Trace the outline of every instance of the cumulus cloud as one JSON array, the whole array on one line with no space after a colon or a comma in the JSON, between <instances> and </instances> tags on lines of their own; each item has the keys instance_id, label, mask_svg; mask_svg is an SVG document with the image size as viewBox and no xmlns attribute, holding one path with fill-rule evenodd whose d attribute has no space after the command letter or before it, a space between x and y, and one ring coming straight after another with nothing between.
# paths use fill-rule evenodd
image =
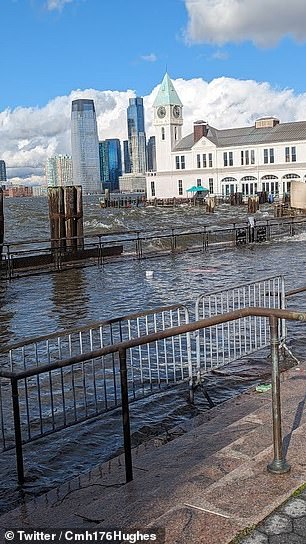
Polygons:
<instances>
[{"instance_id":1,"label":"cumulus cloud","mask_svg":"<svg viewBox=\"0 0 306 544\"><path fill-rule=\"evenodd\" d=\"M154 53L150 53L152 54L146 55L141 56L141 59L148 62L155 62L157 61L157 57Z\"/></svg>"},{"instance_id":2,"label":"cumulus cloud","mask_svg":"<svg viewBox=\"0 0 306 544\"><path fill-rule=\"evenodd\" d=\"M291 35L296 41L300 42L306 40L306 28L305 24L306 10L305 0L257 0L184 0L189 18L186 34L187 39L191 42L221 44L233 42L251 41L260 46L272 46L285 36Z\"/></svg>"},{"instance_id":3,"label":"cumulus cloud","mask_svg":"<svg viewBox=\"0 0 306 544\"><path fill-rule=\"evenodd\" d=\"M31 181L40 179L44 180L44 169L47 158L56 153L70 153L70 123L71 101L78 98L90 98L94 100L96 110L99 136L100 140L107 138L127 139L127 126L126 111L129 99L136 95L133 90L119 91L87 89L82 91L76 90L65 96L56 97L42 108L19 108L0 112L0 158L5 160L9 177L22 178ZM261 83L251 80L245 81L223 77L207 82L200 78L187 80L181 79L174 80L174 84L184 106L184 134L191 132L194 120L203 119L216 128L227 128L253 124L256 118L268 115L276 116L283 122L302 120L306 119L306 93L296 95L292 89L277 90L268 83ZM147 136L154 135L154 128L152 122L152 106L159 86L156 86L149 95L144 97Z\"/></svg>"},{"instance_id":4,"label":"cumulus cloud","mask_svg":"<svg viewBox=\"0 0 306 544\"><path fill-rule=\"evenodd\" d=\"M67 4L72 2L74 0L47 0L46 5L48 11L61 11L64 7Z\"/></svg>"}]
</instances>

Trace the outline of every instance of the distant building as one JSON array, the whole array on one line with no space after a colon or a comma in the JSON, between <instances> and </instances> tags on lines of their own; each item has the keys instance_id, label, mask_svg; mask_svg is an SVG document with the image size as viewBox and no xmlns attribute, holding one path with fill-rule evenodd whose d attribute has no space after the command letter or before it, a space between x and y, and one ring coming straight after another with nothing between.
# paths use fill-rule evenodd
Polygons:
<instances>
[{"instance_id":1,"label":"distant building","mask_svg":"<svg viewBox=\"0 0 306 544\"><path fill-rule=\"evenodd\" d=\"M74 185L81 185L84 193L94 193L101 192L100 168L98 135L95 108L93 100L87 99L79 99L72 102L71 123L71 139L73 172L73 179Z\"/></svg>"},{"instance_id":2,"label":"distant building","mask_svg":"<svg viewBox=\"0 0 306 544\"><path fill-rule=\"evenodd\" d=\"M119 187L121 192L128 193L145 193L146 189L146 178L145 174L137 173L139 174L130 173L122 175L119 179Z\"/></svg>"},{"instance_id":3,"label":"distant building","mask_svg":"<svg viewBox=\"0 0 306 544\"><path fill-rule=\"evenodd\" d=\"M73 184L72 167L72 157L68 155L56 155L47 159L46 168L46 179L48 187L64 186Z\"/></svg>"},{"instance_id":4,"label":"distant building","mask_svg":"<svg viewBox=\"0 0 306 544\"><path fill-rule=\"evenodd\" d=\"M263 191L281 196L290 192L291 181L306 182L305 160L306 152L306 121L283 123L271 116L255 120L253 125L239 128L217 129L204 120L195 121L192 133L182 137L183 115L183 105L168 74L165 75L153 105L156 142L156 172L147 172L147 199L161 198L165 199L175 197L185 199L193 194L188 190L195 186L202 186L212 194L228 195L237 192L246 197Z\"/></svg>"},{"instance_id":5,"label":"distant building","mask_svg":"<svg viewBox=\"0 0 306 544\"><path fill-rule=\"evenodd\" d=\"M4 191L4 196L13 197L31 197L33 193L32 188L31 186L17 186L13 185L15 186L11 186L5 190Z\"/></svg>"},{"instance_id":6,"label":"distant building","mask_svg":"<svg viewBox=\"0 0 306 544\"><path fill-rule=\"evenodd\" d=\"M6 164L4 160L0 160L0 184L1 186L3 181L4 183L4 185L7 180L6 169Z\"/></svg>"},{"instance_id":7,"label":"distant building","mask_svg":"<svg viewBox=\"0 0 306 544\"><path fill-rule=\"evenodd\" d=\"M43 186L39 185L40 186L32 186L32 196L35 197L47 196L48 194L48 188L47 186Z\"/></svg>"},{"instance_id":8,"label":"distant building","mask_svg":"<svg viewBox=\"0 0 306 544\"><path fill-rule=\"evenodd\" d=\"M124 163L124 172L127 173L131 173L131 165L129 149L129 144L128 140L124 140L126 141L123 141L123 145Z\"/></svg>"},{"instance_id":9,"label":"distant building","mask_svg":"<svg viewBox=\"0 0 306 544\"><path fill-rule=\"evenodd\" d=\"M131 172L136 173L145 173L147 168L146 161L146 139L145 128L144 113L143 100L140 96L135 98L130 98L127 110L128 140L129 154L131 166Z\"/></svg>"},{"instance_id":10,"label":"distant building","mask_svg":"<svg viewBox=\"0 0 306 544\"><path fill-rule=\"evenodd\" d=\"M101 178L103 183L103 187L111 190L109 191L115 191L119 190L119 178L122 174L122 160L120 140L118 139L107 139L99 143L100 162Z\"/></svg>"},{"instance_id":11,"label":"distant building","mask_svg":"<svg viewBox=\"0 0 306 544\"><path fill-rule=\"evenodd\" d=\"M156 170L156 149L155 136L151 136L148 141L147 148L147 170L150 172L155 172Z\"/></svg>"}]
</instances>

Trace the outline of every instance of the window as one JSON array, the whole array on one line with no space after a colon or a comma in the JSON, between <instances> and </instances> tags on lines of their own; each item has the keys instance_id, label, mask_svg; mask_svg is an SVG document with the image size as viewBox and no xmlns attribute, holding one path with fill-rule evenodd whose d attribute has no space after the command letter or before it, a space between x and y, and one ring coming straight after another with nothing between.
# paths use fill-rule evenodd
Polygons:
<instances>
[{"instance_id":1,"label":"window","mask_svg":"<svg viewBox=\"0 0 306 544\"><path fill-rule=\"evenodd\" d=\"M178 193L179 195L183 195L183 184L182 180L178 180Z\"/></svg>"},{"instance_id":2,"label":"window","mask_svg":"<svg viewBox=\"0 0 306 544\"><path fill-rule=\"evenodd\" d=\"M285 162L290 162L290 149L289 147L285 147Z\"/></svg>"},{"instance_id":3,"label":"window","mask_svg":"<svg viewBox=\"0 0 306 544\"><path fill-rule=\"evenodd\" d=\"M151 181L151 193L152 197L155 197L155 182L153 181Z\"/></svg>"},{"instance_id":4,"label":"window","mask_svg":"<svg viewBox=\"0 0 306 544\"><path fill-rule=\"evenodd\" d=\"M224 167L228 166L228 156L227 152L224 152L223 155Z\"/></svg>"},{"instance_id":5,"label":"window","mask_svg":"<svg viewBox=\"0 0 306 544\"><path fill-rule=\"evenodd\" d=\"M211 195L214 191L213 180L213 178L209 178L209 192Z\"/></svg>"},{"instance_id":6,"label":"window","mask_svg":"<svg viewBox=\"0 0 306 544\"><path fill-rule=\"evenodd\" d=\"M175 125L174 130L174 137L176 141L178 138L177 132L177 128Z\"/></svg>"},{"instance_id":7,"label":"window","mask_svg":"<svg viewBox=\"0 0 306 544\"><path fill-rule=\"evenodd\" d=\"M209 168L212 168L213 164L212 157L212 153L210 153L208 154L209 162Z\"/></svg>"},{"instance_id":8,"label":"window","mask_svg":"<svg viewBox=\"0 0 306 544\"><path fill-rule=\"evenodd\" d=\"M241 151L241 165L244 165L255 164L255 151L256 150L253 149L249 150Z\"/></svg>"},{"instance_id":9,"label":"window","mask_svg":"<svg viewBox=\"0 0 306 544\"><path fill-rule=\"evenodd\" d=\"M233 166L233 152L229 152L229 166Z\"/></svg>"},{"instance_id":10,"label":"window","mask_svg":"<svg viewBox=\"0 0 306 544\"><path fill-rule=\"evenodd\" d=\"M181 169L185 169L185 156L181 156Z\"/></svg>"},{"instance_id":11,"label":"window","mask_svg":"<svg viewBox=\"0 0 306 544\"><path fill-rule=\"evenodd\" d=\"M201 186L201 179L197 179L197 187Z\"/></svg>"},{"instance_id":12,"label":"window","mask_svg":"<svg viewBox=\"0 0 306 544\"><path fill-rule=\"evenodd\" d=\"M292 162L296 162L296 147L291 147L291 160Z\"/></svg>"},{"instance_id":13,"label":"window","mask_svg":"<svg viewBox=\"0 0 306 544\"><path fill-rule=\"evenodd\" d=\"M203 168L206 168L207 167L206 154L203 154L202 158L203 160Z\"/></svg>"},{"instance_id":14,"label":"window","mask_svg":"<svg viewBox=\"0 0 306 544\"><path fill-rule=\"evenodd\" d=\"M249 152L247 149L245 152L245 164L248 165L249 165Z\"/></svg>"},{"instance_id":15,"label":"window","mask_svg":"<svg viewBox=\"0 0 306 544\"><path fill-rule=\"evenodd\" d=\"M274 150L275 149L271 148L269 150L270 163L274 163Z\"/></svg>"},{"instance_id":16,"label":"window","mask_svg":"<svg viewBox=\"0 0 306 544\"><path fill-rule=\"evenodd\" d=\"M164 140L165 140L165 129L163 126L161 129L161 139Z\"/></svg>"},{"instance_id":17,"label":"window","mask_svg":"<svg viewBox=\"0 0 306 544\"><path fill-rule=\"evenodd\" d=\"M197 154L197 168L200 168L201 167L200 154Z\"/></svg>"},{"instance_id":18,"label":"window","mask_svg":"<svg viewBox=\"0 0 306 544\"><path fill-rule=\"evenodd\" d=\"M180 160L179 156L176 156L175 159L176 165L176 169L180 169Z\"/></svg>"},{"instance_id":19,"label":"window","mask_svg":"<svg viewBox=\"0 0 306 544\"><path fill-rule=\"evenodd\" d=\"M264 164L267 164L268 162L268 149L264 149Z\"/></svg>"},{"instance_id":20,"label":"window","mask_svg":"<svg viewBox=\"0 0 306 544\"><path fill-rule=\"evenodd\" d=\"M253 150L250 151L251 157L251 163L252 165L255 164L255 151Z\"/></svg>"},{"instance_id":21,"label":"window","mask_svg":"<svg viewBox=\"0 0 306 544\"><path fill-rule=\"evenodd\" d=\"M225 152L223 153L224 167L229 166L233 166L233 152Z\"/></svg>"},{"instance_id":22,"label":"window","mask_svg":"<svg viewBox=\"0 0 306 544\"><path fill-rule=\"evenodd\" d=\"M244 165L244 152L242 149L241 154L241 165Z\"/></svg>"}]
</instances>

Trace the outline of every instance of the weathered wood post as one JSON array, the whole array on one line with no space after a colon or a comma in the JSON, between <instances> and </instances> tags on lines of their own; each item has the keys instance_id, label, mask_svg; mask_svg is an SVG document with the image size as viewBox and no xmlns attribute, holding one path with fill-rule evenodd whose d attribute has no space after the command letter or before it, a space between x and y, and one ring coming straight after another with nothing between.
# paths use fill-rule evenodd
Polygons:
<instances>
[{"instance_id":1,"label":"weathered wood post","mask_svg":"<svg viewBox=\"0 0 306 544\"><path fill-rule=\"evenodd\" d=\"M83 216L82 191L82 186L76 186L76 214L77 212L76 219L77 217L76 225L77 245L78 249L83 249L84 247L84 237Z\"/></svg>"},{"instance_id":2,"label":"weathered wood post","mask_svg":"<svg viewBox=\"0 0 306 544\"><path fill-rule=\"evenodd\" d=\"M4 237L4 216L3 197L3 190L4 189L0 188L0 261L2 258L3 247Z\"/></svg>"},{"instance_id":3,"label":"weathered wood post","mask_svg":"<svg viewBox=\"0 0 306 544\"><path fill-rule=\"evenodd\" d=\"M76 187L72 186L64 186L64 204L65 218L66 240L66 248L74 252L77 250L77 194Z\"/></svg>"},{"instance_id":4,"label":"weathered wood post","mask_svg":"<svg viewBox=\"0 0 306 544\"><path fill-rule=\"evenodd\" d=\"M48 190L48 194L49 216L50 226L51 248L54 249L65 249L66 245L65 213L64 206L64 194L63 187L49 187Z\"/></svg>"}]
</instances>

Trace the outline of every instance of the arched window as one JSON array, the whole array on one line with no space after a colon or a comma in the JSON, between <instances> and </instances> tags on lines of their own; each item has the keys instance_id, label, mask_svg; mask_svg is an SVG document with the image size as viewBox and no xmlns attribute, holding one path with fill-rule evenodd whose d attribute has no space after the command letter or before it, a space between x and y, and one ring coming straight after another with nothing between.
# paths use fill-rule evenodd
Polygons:
<instances>
[{"instance_id":1,"label":"arched window","mask_svg":"<svg viewBox=\"0 0 306 544\"><path fill-rule=\"evenodd\" d=\"M161 139L164 140L165 140L165 129L163 126L161 129Z\"/></svg>"},{"instance_id":2,"label":"arched window","mask_svg":"<svg viewBox=\"0 0 306 544\"><path fill-rule=\"evenodd\" d=\"M296 174L292 173L288 174L287 174L283 176L283 179L300 179L300 176Z\"/></svg>"},{"instance_id":3,"label":"arched window","mask_svg":"<svg viewBox=\"0 0 306 544\"><path fill-rule=\"evenodd\" d=\"M252 176L245 176L242 178L241 179L242 182L247 181L256 181L257 179L256 177Z\"/></svg>"},{"instance_id":4,"label":"arched window","mask_svg":"<svg viewBox=\"0 0 306 544\"><path fill-rule=\"evenodd\" d=\"M232 177L226 177L222 179L221 182L222 183L230 183L237 182L237 179Z\"/></svg>"},{"instance_id":5,"label":"arched window","mask_svg":"<svg viewBox=\"0 0 306 544\"><path fill-rule=\"evenodd\" d=\"M262 181L267 180L277 180L278 178L277 176L273 175L266 175L261 178Z\"/></svg>"}]
</instances>

